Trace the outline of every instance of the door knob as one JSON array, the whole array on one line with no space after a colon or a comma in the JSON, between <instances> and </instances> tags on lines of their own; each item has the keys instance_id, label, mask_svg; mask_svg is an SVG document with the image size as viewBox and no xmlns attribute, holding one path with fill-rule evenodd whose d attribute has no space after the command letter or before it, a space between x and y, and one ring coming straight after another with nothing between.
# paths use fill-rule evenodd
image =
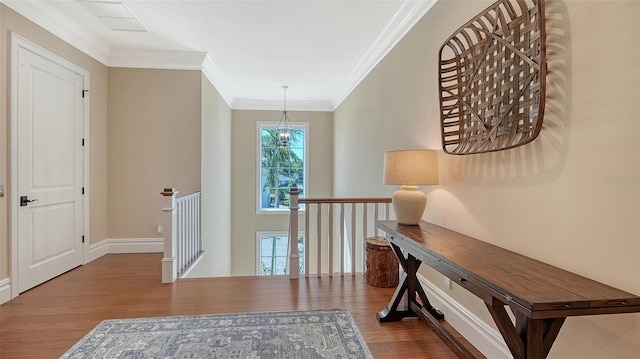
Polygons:
<instances>
[{"instance_id":1,"label":"door knob","mask_svg":"<svg viewBox=\"0 0 640 359\"><path fill-rule=\"evenodd\" d=\"M29 201L28 196L21 196L20 199L20 206L26 206L31 202L35 202L39 200L35 199L30 200Z\"/></svg>"}]
</instances>

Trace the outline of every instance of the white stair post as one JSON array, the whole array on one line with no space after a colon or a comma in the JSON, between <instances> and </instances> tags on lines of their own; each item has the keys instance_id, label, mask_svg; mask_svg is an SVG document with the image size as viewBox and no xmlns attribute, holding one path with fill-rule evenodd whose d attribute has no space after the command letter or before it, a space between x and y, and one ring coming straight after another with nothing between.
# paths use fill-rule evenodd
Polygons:
<instances>
[{"instance_id":1,"label":"white stair post","mask_svg":"<svg viewBox=\"0 0 640 359\"><path fill-rule=\"evenodd\" d=\"M289 234L289 263L290 279L299 279L299 263L298 240L298 200L299 192L296 186L290 189L290 207Z\"/></svg>"},{"instance_id":2,"label":"white stair post","mask_svg":"<svg viewBox=\"0 0 640 359\"><path fill-rule=\"evenodd\" d=\"M171 283L175 281L177 277L177 260L176 256L177 248L176 244L177 238L176 196L178 192L175 188L166 188L161 193L164 197L164 201L162 210L164 213L163 223L164 243L164 257L162 260L162 283Z\"/></svg>"}]
</instances>

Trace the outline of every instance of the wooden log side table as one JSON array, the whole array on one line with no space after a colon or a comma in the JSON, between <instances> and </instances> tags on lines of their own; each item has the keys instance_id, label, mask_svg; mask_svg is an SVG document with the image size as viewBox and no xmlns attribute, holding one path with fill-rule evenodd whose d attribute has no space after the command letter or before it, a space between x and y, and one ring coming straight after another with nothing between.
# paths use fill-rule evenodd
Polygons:
<instances>
[{"instance_id":1,"label":"wooden log side table","mask_svg":"<svg viewBox=\"0 0 640 359\"><path fill-rule=\"evenodd\" d=\"M377 287L394 287L398 285L399 281L399 263L386 237L370 237L365 239L366 253L366 261L365 282L370 285Z\"/></svg>"}]
</instances>

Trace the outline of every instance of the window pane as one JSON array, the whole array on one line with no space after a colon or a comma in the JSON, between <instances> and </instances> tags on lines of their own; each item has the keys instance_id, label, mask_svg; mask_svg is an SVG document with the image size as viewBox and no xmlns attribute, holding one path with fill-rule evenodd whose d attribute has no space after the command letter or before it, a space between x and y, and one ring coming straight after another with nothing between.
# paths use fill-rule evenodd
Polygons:
<instances>
[{"instance_id":1,"label":"window pane","mask_svg":"<svg viewBox=\"0 0 640 359\"><path fill-rule=\"evenodd\" d=\"M286 237L276 237L276 250L274 253L274 255L283 257L287 257L288 253L288 238Z\"/></svg>"},{"instance_id":2,"label":"window pane","mask_svg":"<svg viewBox=\"0 0 640 359\"><path fill-rule=\"evenodd\" d=\"M286 271L287 259L286 257L277 257L275 260L275 275L282 275L286 274L285 271Z\"/></svg>"},{"instance_id":3,"label":"window pane","mask_svg":"<svg viewBox=\"0 0 640 359\"><path fill-rule=\"evenodd\" d=\"M305 131L304 127L295 127L291 132L291 139L287 147L281 147L277 130L277 123L265 125L261 125L260 134L260 157L259 210L287 210L289 205L289 190L294 185L298 186L301 198L304 193L304 185Z\"/></svg>"},{"instance_id":4,"label":"window pane","mask_svg":"<svg viewBox=\"0 0 640 359\"><path fill-rule=\"evenodd\" d=\"M258 255L260 259L259 262L258 275L284 275L288 273L287 268L288 264L288 238L286 232L281 235L271 236L260 236L259 243L260 252ZM299 261L300 265L300 273L304 273L304 238L301 234L298 238L298 245L300 257Z\"/></svg>"}]
</instances>

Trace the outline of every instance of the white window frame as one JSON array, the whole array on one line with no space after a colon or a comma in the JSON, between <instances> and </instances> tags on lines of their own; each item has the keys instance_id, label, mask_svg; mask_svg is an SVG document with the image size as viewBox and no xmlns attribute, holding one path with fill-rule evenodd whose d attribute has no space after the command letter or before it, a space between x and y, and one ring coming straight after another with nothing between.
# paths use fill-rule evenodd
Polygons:
<instances>
[{"instance_id":1,"label":"white window frame","mask_svg":"<svg viewBox=\"0 0 640 359\"><path fill-rule=\"evenodd\" d=\"M288 232L284 231L257 231L256 234L256 253L255 257L256 261L256 265L255 272L257 276L268 276L261 274L260 270L261 266L261 241L262 237L288 237ZM303 236L303 248L306 248L306 239L304 236L304 231L298 231L298 237ZM288 253L287 254L287 269L284 275L289 275L290 273ZM301 252L300 260L300 264L304 264L304 256ZM287 244L290 245L290 243Z\"/></svg>"},{"instance_id":2,"label":"white window frame","mask_svg":"<svg viewBox=\"0 0 640 359\"><path fill-rule=\"evenodd\" d=\"M256 140L256 149L257 147L256 159L256 214L261 215L280 215L287 214L290 210L287 208L277 208L269 209L261 208L262 185L261 182L262 169L261 164L261 154L262 150L261 133L263 128L277 128L278 122L276 121L257 121ZM309 190L308 186L309 160L309 125L305 122L291 122L292 129L300 129L304 130L304 156L303 154L304 167L303 172L304 176L303 185L304 191L300 197L305 197ZM304 206L301 206L299 210L300 211L304 212Z\"/></svg>"}]
</instances>

